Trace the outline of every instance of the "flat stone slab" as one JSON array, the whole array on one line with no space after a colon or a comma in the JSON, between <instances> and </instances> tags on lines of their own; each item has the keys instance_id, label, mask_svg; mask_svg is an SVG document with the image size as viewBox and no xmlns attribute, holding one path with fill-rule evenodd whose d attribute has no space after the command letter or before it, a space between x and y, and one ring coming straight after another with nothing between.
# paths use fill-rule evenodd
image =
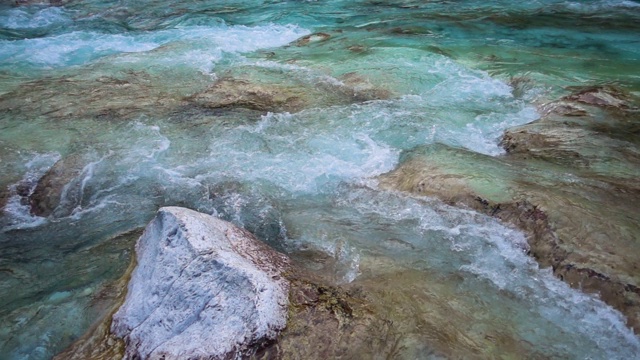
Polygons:
<instances>
[{"instance_id":1,"label":"flat stone slab","mask_svg":"<svg viewBox=\"0 0 640 360\"><path fill-rule=\"evenodd\" d=\"M160 359L225 359L245 356L277 336L286 325L288 304L289 283L281 273L289 267L289 258L270 249L248 232L218 218L180 207L166 207L160 209L136 244L137 266L133 272L124 304L114 315L111 330L113 334L124 339L126 344L125 358Z\"/></svg>"}]
</instances>

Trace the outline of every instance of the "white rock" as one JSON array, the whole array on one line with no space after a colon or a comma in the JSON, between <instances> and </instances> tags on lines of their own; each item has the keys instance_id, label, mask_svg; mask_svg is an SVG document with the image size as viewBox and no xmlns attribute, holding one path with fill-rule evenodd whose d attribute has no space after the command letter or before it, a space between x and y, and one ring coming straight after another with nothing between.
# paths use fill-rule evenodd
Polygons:
<instances>
[{"instance_id":1,"label":"white rock","mask_svg":"<svg viewBox=\"0 0 640 360\"><path fill-rule=\"evenodd\" d=\"M280 273L290 265L287 258L264 245L251 234L229 223L209 215L178 207L166 207L160 209L157 215L147 227L136 246L138 264L132 275L124 304L113 316L112 333L125 339L127 345L125 358L160 359L199 359L238 358L247 353L253 345L274 338L286 324L289 284Z\"/></svg>"}]
</instances>

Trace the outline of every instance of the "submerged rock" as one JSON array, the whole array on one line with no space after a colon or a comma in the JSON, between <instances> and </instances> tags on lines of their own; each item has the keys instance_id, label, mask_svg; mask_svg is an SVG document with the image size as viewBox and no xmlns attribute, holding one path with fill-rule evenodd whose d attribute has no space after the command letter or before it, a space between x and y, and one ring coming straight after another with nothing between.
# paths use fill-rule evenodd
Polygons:
<instances>
[{"instance_id":1,"label":"submerged rock","mask_svg":"<svg viewBox=\"0 0 640 360\"><path fill-rule=\"evenodd\" d=\"M127 284L130 280L131 274L137 263L133 257L128 268L123 276L106 286L101 295L96 301L103 301L106 308L104 312L106 316L100 321L96 322L82 337L52 359L54 360L82 360L86 359L101 360L118 360L123 358L125 351L125 344L123 340L117 337L110 332L111 318L114 313L123 303L127 290Z\"/></svg>"},{"instance_id":2,"label":"submerged rock","mask_svg":"<svg viewBox=\"0 0 640 360\"><path fill-rule=\"evenodd\" d=\"M243 66L234 69L218 80L206 90L191 96L187 100L202 107L214 109L223 108L244 108L264 112L297 112L307 108L347 104L380 99L387 99L392 95L389 91L375 87L364 78L353 73L345 75L342 81L325 76L321 77L304 71L297 72L293 70L285 71L281 69L255 66Z\"/></svg>"},{"instance_id":3,"label":"submerged rock","mask_svg":"<svg viewBox=\"0 0 640 360\"><path fill-rule=\"evenodd\" d=\"M73 180L81 174L87 162L80 154L74 154L57 161L39 180L33 192L29 197L29 201L32 215L46 217L52 215L60 204L62 195L68 195L72 197L79 197L78 189L74 189ZM67 209L62 215L68 215L71 209ZM80 187L80 184L75 184L75 187Z\"/></svg>"},{"instance_id":4,"label":"submerged rock","mask_svg":"<svg viewBox=\"0 0 640 360\"><path fill-rule=\"evenodd\" d=\"M10 194L7 188L0 188L0 211L4 208L10 196Z\"/></svg>"},{"instance_id":5,"label":"submerged rock","mask_svg":"<svg viewBox=\"0 0 640 360\"><path fill-rule=\"evenodd\" d=\"M195 103L211 108L238 107L261 111L284 112L296 112L301 110L309 104L310 100L301 90L293 87L280 86L276 84L263 85L261 84L253 84L249 81L241 79L228 78L219 80L205 92L198 94L192 98Z\"/></svg>"},{"instance_id":6,"label":"submerged rock","mask_svg":"<svg viewBox=\"0 0 640 360\"><path fill-rule=\"evenodd\" d=\"M263 245L249 233L215 217L182 208L168 207L160 209L156 217L148 226L136 246L138 265L132 275L127 296L123 305L114 315L111 330L116 336L124 338L126 343L125 358L216 359L235 358L249 353L254 349L273 339L286 325L289 283L282 275L289 262L287 258Z\"/></svg>"},{"instance_id":7,"label":"submerged rock","mask_svg":"<svg viewBox=\"0 0 640 360\"><path fill-rule=\"evenodd\" d=\"M436 197L451 205L467 207L517 226L526 232L529 245L528 252L544 267L552 267L554 274L574 287L590 293L596 293L606 302L627 316L629 326L640 330L640 275L640 263L636 255L640 250L640 225L630 214L637 212L640 194L637 184L612 177L599 176L594 178L593 174L558 166L537 160L508 157L497 158L440 145L417 148L404 154L400 167L380 178L383 187Z\"/></svg>"},{"instance_id":8,"label":"submerged rock","mask_svg":"<svg viewBox=\"0 0 640 360\"><path fill-rule=\"evenodd\" d=\"M307 35L299 39L296 43L297 46L305 46L310 44L310 43L326 41L332 36L326 33L318 32L320 33L315 33Z\"/></svg>"},{"instance_id":9,"label":"submerged rock","mask_svg":"<svg viewBox=\"0 0 640 360\"><path fill-rule=\"evenodd\" d=\"M128 71L129 72L106 76L102 76L92 73L82 72L77 75L53 78L46 78L35 81L26 82L10 92L0 95L0 113L9 113L15 116L23 116L31 119L42 116L50 120L68 120L72 118L94 119L98 121L114 121L131 120L143 114L153 114L168 113L181 104L181 97L171 93L172 89L165 88L158 77L142 72ZM181 85L176 85L176 92L180 90Z\"/></svg>"},{"instance_id":10,"label":"submerged rock","mask_svg":"<svg viewBox=\"0 0 640 360\"><path fill-rule=\"evenodd\" d=\"M640 115L630 96L615 88L607 86L580 89L558 101L542 105L539 110L542 116L538 121L506 130L501 143L511 158L525 159L534 158L563 165L581 168L605 177L630 178L637 178L640 174L637 166L640 162L640 153L636 149L640 141Z\"/></svg>"},{"instance_id":11,"label":"submerged rock","mask_svg":"<svg viewBox=\"0 0 640 360\"><path fill-rule=\"evenodd\" d=\"M592 86L594 87L578 88L577 91L565 97L565 99L596 106L618 108L629 108L628 100L623 91L612 86Z\"/></svg>"},{"instance_id":12,"label":"submerged rock","mask_svg":"<svg viewBox=\"0 0 640 360\"><path fill-rule=\"evenodd\" d=\"M285 359L359 358L380 355L391 356L407 349L400 349L396 340L400 335L393 319L388 318L386 312L370 306L365 296L367 289L336 286L298 266L287 257L270 249L248 232L220 219L183 208L167 207L160 210L136 245L138 263L133 271L124 303L114 315L105 317L84 336L55 359L115 359L128 358L155 359L226 359L247 357ZM126 276L109 287L123 299L124 295L122 282L127 280Z\"/></svg>"}]
</instances>

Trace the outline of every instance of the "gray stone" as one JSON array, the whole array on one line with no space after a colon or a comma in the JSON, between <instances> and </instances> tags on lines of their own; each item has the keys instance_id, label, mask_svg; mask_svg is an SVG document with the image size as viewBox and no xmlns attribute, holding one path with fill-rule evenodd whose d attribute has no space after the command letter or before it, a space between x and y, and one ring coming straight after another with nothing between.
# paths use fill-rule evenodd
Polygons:
<instances>
[{"instance_id":1,"label":"gray stone","mask_svg":"<svg viewBox=\"0 0 640 360\"><path fill-rule=\"evenodd\" d=\"M126 343L125 358L164 359L225 359L245 356L275 337L286 325L288 303L289 283L281 274L289 265L289 259L264 245L248 232L215 217L179 207L161 208L156 217L148 226L136 246L138 264L132 275L126 299L122 307L114 314L111 330L116 336L124 338Z\"/></svg>"}]
</instances>

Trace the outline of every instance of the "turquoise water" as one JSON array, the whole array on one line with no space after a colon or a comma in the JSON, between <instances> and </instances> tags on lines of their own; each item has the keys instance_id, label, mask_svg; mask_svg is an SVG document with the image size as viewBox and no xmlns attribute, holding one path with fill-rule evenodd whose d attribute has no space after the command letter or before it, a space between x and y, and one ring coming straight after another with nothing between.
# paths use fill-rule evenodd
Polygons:
<instances>
[{"instance_id":1,"label":"turquoise water","mask_svg":"<svg viewBox=\"0 0 640 360\"><path fill-rule=\"evenodd\" d=\"M401 152L425 144L443 144L493 156L504 154L497 141L505 129L539 119L535 103L565 94L567 86L614 82L634 94L640 93L640 3L633 1L491 1L205 1L164 2L160 1L82 1L57 6L0 4L0 184L7 198L0 222L0 359L49 359L83 334L102 313L100 300L106 284L122 274L131 257L131 238L117 236L145 225L160 206L179 205L220 216L245 227L276 248L292 253L313 248L336 259L330 275L337 283L354 283L376 275L377 259L384 258L396 267L423 271L427 280L448 288L476 320L469 334L502 328L531 351L557 358L632 358L640 352L640 340L625 326L622 315L597 299L569 288L525 255L525 235L494 220L426 198L379 190L375 177L397 167ZM297 88L313 97L312 106L299 111L259 111L233 108L209 109L191 100L217 80L230 77ZM77 170L65 183L56 208L46 218L32 214L24 197L59 160L72 158ZM343 93L360 89L384 91L381 99L353 103L335 100ZM330 36L305 42L299 40L320 31ZM527 77L525 87L514 87L512 78ZM434 339L419 346L442 349Z\"/></svg>"}]
</instances>

